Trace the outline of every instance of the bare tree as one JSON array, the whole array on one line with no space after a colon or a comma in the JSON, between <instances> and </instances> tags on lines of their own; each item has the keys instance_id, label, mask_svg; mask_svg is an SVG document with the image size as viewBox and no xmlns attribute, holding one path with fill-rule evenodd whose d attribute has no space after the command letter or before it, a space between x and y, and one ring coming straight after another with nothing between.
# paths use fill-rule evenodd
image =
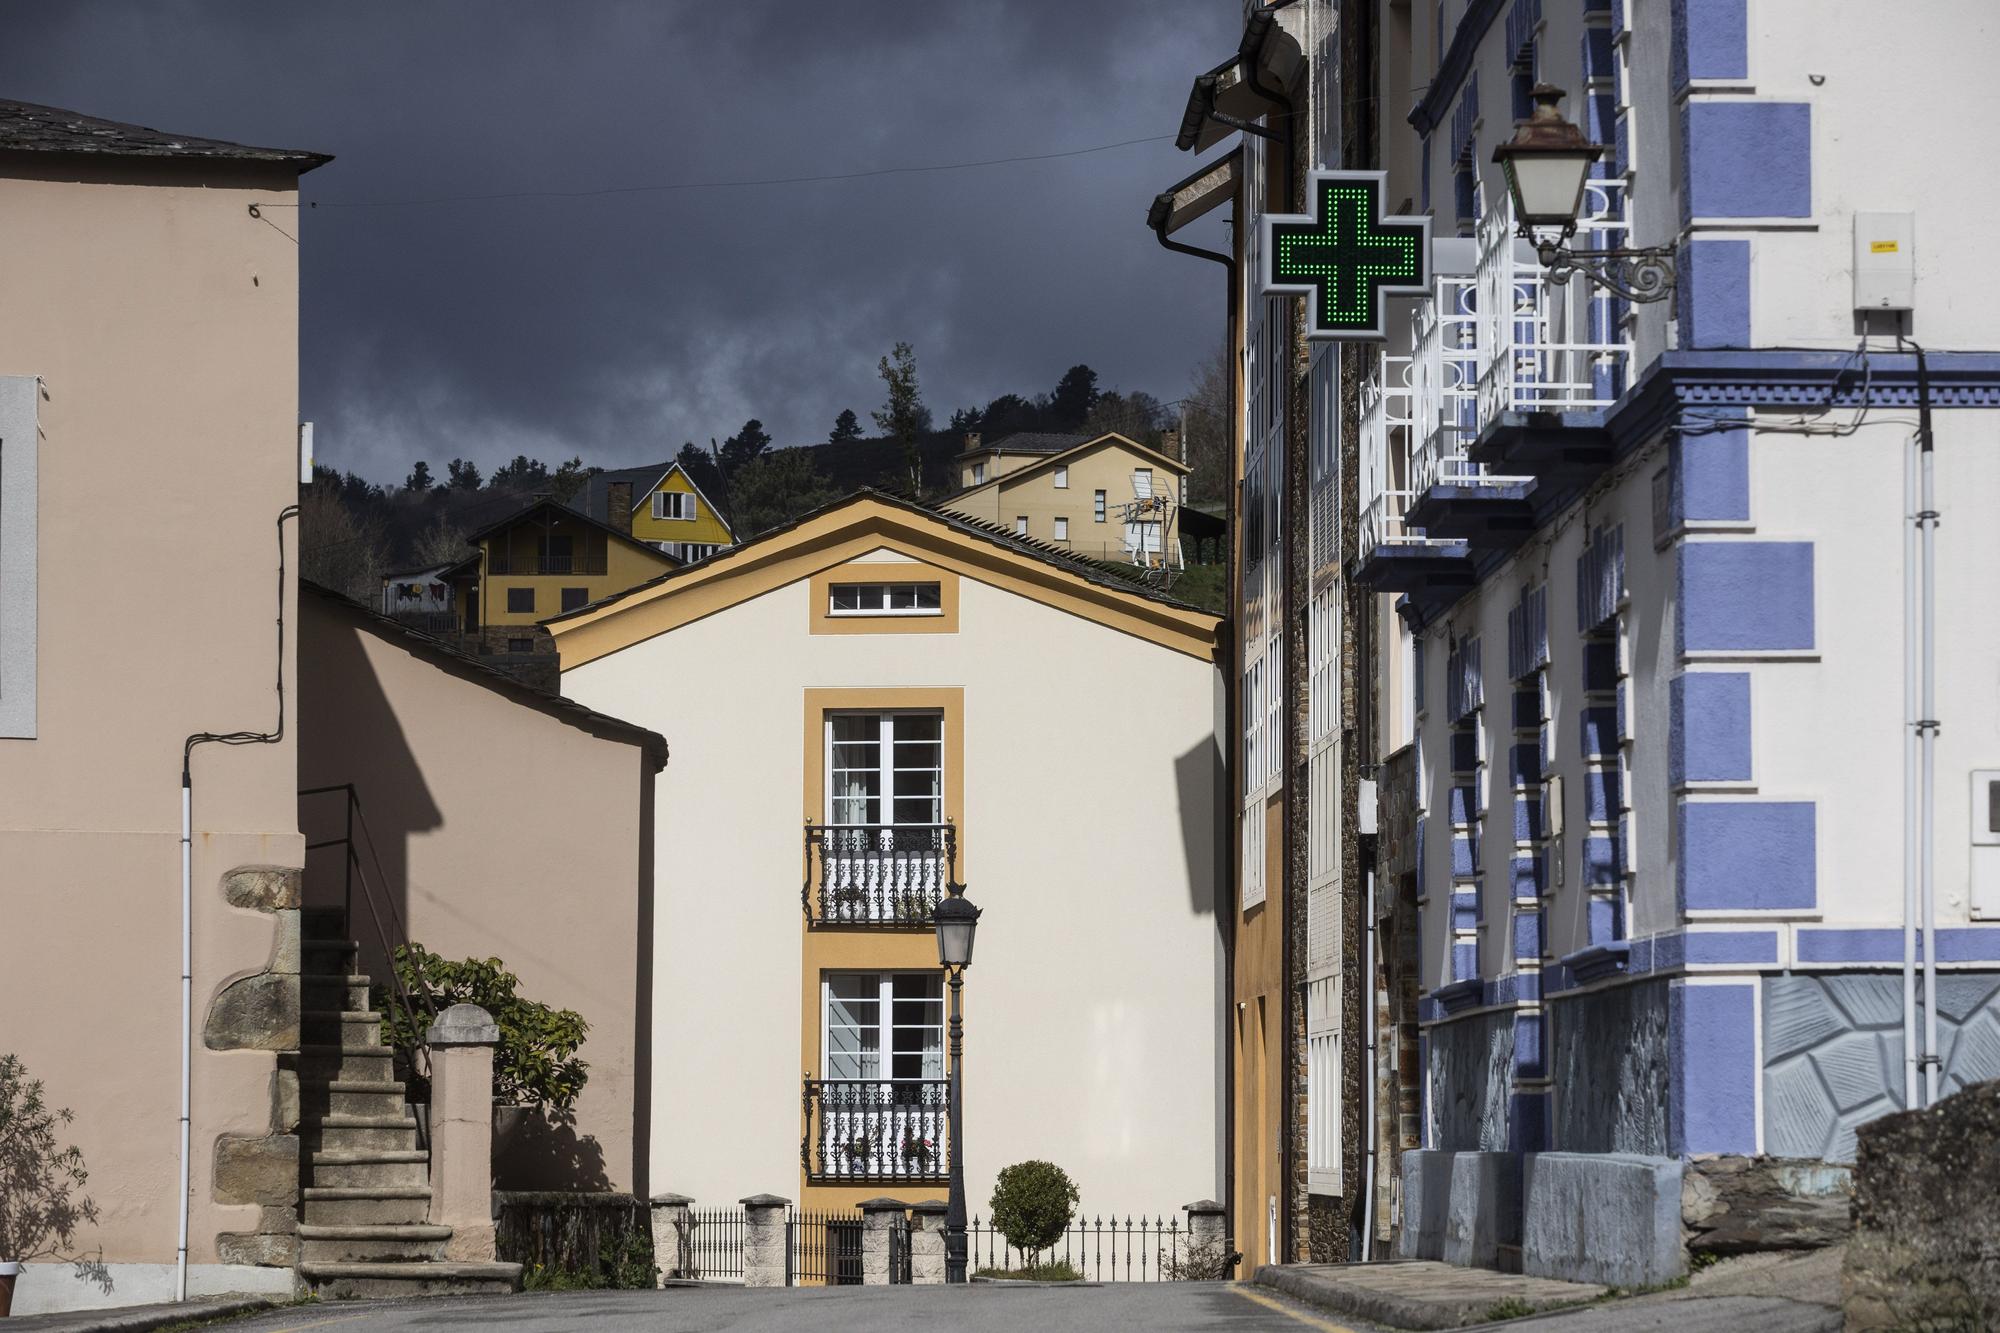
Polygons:
<instances>
[{"instance_id":1,"label":"bare tree","mask_svg":"<svg viewBox=\"0 0 2000 1333\"><path fill-rule=\"evenodd\" d=\"M1189 502L1199 505L1219 503L1226 500L1230 483L1230 364L1226 348L1219 347L1196 367L1183 404L1185 425L1183 444L1190 467Z\"/></svg>"},{"instance_id":2,"label":"bare tree","mask_svg":"<svg viewBox=\"0 0 2000 1333\"><path fill-rule=\"evenodd\" d=\"M389 559L380 518L357 519L343 501L337 483L321 479L304 490L300 503L300 576L362 602L372 604L378 592L380 575Z\"/></svg>"}]
</instances>

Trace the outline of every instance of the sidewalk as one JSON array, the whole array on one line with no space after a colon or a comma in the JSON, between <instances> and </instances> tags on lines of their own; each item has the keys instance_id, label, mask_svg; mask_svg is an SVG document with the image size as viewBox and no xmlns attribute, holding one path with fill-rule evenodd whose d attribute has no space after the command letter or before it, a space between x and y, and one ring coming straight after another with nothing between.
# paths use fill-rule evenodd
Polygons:
<instances>
[{"instance_id":1,"label":"sidewalk","mask_svg":"<svg viewBox=\"0 0 2000 1333\"><path fill-rule=\"evenodd\" d=\"M148 1333L152 1330L255 1312L283 1304L274 1297L258 1295L223 1295L176 1302L11 1317L2 1325L7 1333Z\"/></svg>"},{"instance_id":2,"label":"sidewalk","mask_svg":"<svg viewBox=\"0 0 2000 1333\"><path fill-rule=\"evenodd\" d=\"M1762 1254L1727 1260L1692 1275L1685 1286L1641 1295L1612 1297L1606 1288L1424 1261L1347 1265L1262 1267L1254 1281L1319 1308L1404 1330L1503 1329L1511 1333L1638 1333L1648 1329L1683 1333L1838 1333L1843 1323L1839 1307L1841 1247L1798 1254Z\"/></svg>"}]
</instances>

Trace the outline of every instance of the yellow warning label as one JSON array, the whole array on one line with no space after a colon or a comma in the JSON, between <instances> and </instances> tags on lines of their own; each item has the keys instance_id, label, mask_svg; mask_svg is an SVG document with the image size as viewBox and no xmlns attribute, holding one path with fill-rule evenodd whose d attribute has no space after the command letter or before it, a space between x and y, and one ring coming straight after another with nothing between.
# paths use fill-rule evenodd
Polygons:
<instances>
[{"instance_id":1,"label":"yellow warning label","mask_svg":"<svg viewBox=\"0 0 2000 1333\"><path fill-rule=\"evenodd\" d=\"M1870 253L1879 254L1899 252L1899 242L1892 240L1883 241L1879 240L1870 242Z\"/></svg>"}]
</instances>

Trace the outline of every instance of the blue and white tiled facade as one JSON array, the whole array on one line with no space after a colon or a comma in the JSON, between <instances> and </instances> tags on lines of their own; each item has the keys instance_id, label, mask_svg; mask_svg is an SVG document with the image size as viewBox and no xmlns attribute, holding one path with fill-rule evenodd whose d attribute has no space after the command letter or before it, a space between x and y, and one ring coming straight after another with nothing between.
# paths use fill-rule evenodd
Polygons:
<instances>
[{"instance_id":1,"label":"blue and white tiled facade","mask_svg":"<svg viewBox=\"0 0 2000 1333\"><path fill-rule=\"evenodd\" d=\"M1386 750L1406 738L1418 747L1425 1148L1444 1152L1760 1154L1852 1160L1854 1126L1903 1103L1905 468L1919 401L1915 355L1877 325L1864 341L1850 292L1855 211L1916 214L1917 304L1903 331L1930 350L1938 483L1937 998L1942 1091L2000 1075L2000 916L1981 918L1972 896L1973 771L2000 767L2000 522L2000 270L1980 223L2000 205L2000 185L1963 170L2000 116L2000 95L1977 64L1992 16L1974 0L1885 12L1864 0L1420 0L1385 8L1385 100L1404 93L1416 111L1381 132L1392 196L1430 202L1438 233L1477 239L1476 301L1506 303L1459 358L1480 389L1470 404L1428 403L1421 339L1391 341L1363 415L1364 477L1361 573L1396 598L1402 644L1385 698ZM1649 305L1554 291L1493 243L1508 204L1493 158L1534 81L1568 89L1564 111L1609 148L1592 190L1603 243L1673 246L1679 270L1674 300ZM1439 446L1425 422L1457 412Z\"/></svg>"}]
</instances>

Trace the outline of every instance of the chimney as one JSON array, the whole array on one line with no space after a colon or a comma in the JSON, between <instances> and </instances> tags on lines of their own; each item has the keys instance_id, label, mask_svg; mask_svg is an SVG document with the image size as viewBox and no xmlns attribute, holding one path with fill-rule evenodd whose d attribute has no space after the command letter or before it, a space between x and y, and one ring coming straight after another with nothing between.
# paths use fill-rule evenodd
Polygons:
<instances>
[{"instance_id":1,"label":"chimney","mask_svg":"<svg viewBox=\"0 0 2000 1333\"><path fill-rule=\"evenodd\" d=\"M1167 429L1162 431L1161 442L1161 453L1185 464L1186 458L1182 450L1181 435L1179 429Z\"/></svg>"},{"instance_id":2,"label":"chimney","mask_svg":"<svg viewBox=\"0 0 2000 1333\"><path fill-rule=\"evenodd\" d=\"M607 484L607 521L612 527L630 537L632 530L632 484L628 481L616 481Z\"/></svg>"},{"instance_id":3,"label":"chimney","mask_svg":"<svg viewBox=\"0 0 2000 1333\"><path fill-rule=\"evenodd\" d=\"M983 440L982 434L977 432L972 432L964 434L964 448L967 453L977 452L982 448Z\"/></svg>"}]
</instances>

